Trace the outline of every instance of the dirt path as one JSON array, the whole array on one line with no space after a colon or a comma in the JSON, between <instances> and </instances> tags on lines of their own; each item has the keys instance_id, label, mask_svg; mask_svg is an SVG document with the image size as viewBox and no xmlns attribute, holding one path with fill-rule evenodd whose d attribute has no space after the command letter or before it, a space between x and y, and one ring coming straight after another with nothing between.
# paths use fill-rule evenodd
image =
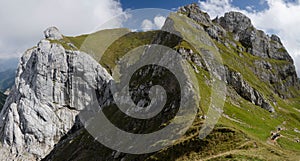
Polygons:
<instances>
[{"instance_id":1,"label":"dirt path","mask_svg":"<svg viewBox=\"0 0 300 161\"><path fill-rule=\"evenodd\" d=\"M226 156L231 154L235 154L243 150L232 150L230 151L229 151L222 153L212 156L199 160L201 161L205 161L210 160L216 158L223 157L221 156Z\"/></svg>"}]
</instances>

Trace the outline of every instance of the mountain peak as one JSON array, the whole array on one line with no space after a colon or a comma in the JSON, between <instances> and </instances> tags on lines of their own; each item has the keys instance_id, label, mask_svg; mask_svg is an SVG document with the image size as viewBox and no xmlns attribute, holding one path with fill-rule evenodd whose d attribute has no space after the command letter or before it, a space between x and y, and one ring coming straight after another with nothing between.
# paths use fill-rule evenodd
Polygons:
<instances>
[{"instance_id":1,"label":"mountain peak","mask_svg":"<svg viewBox=\"0 0 300 161\"><path fill-rule=\"evenodd\" d=\"M58 40L63 39L63 36L60 32L58 28L53 26L54 27L50 27L48 28L44 31L44 35L46 39L54 40Z\"/></svg>"},{"instance_id":2,"label":"mountain peak","mask_svg":"<svg viewBox=\"0 0 300 161\"><path fill-rule=\"evenodd\" d=\"M190 4L179 8L178 12L182 14L188 15L186 16L188 17L199 23L204 24L202 25L207 25L207 26L211 24L212 22L209 15L205 12L202 11L198 5L199 4L193 3L194 4Z\"/></svg>"},{"instance_id":3,"label":"mountain peak","mask_svg":"<svg viewBox=\"0 0 300 161\"><path fill-rule=\"evenodd\" d=\"M245 15L244 14L239 12L232 11L230 12L225 13L225 15L218 20L219 24L225 29L230 32L241 32L251 27L252 29L253 27L253 26L251 22L250 18L249 18Z\"/></svg>"}]
</instances>

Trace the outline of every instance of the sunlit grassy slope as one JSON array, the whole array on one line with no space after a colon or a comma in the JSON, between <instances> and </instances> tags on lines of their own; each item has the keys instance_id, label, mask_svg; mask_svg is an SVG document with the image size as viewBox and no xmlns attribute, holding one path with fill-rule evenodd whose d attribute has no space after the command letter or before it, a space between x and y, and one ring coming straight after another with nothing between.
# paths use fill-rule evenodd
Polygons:
<instances>
[{"instance_id":1,"label":"sunlit grassy slope","mask_svg":"<svg viewBox=\"0 0 300 161\"><path fill-rule=\"evenodd\" d=\"M201 99L198 116L195 120L192 127L188 131L176 144L171 147L166 148L156 153L144 155L122 155L127 160L232 160L299 160L300 156L300 144L295 141L300 138L300 98L299 91L295 89L290 89L297 97L290 99L283 99L276 95L271 89L271 85L262 81L255 75L251 69L255 60L263 58L256 57L246 52L243 52L232 46L228 47L213 40L203 31L194 31L198 34L202 34L209 41L213 42L220 52L224 65L233 70L240 73L247 82L266 97L274 99L278 104L274 105L276 112L271 113L255 105L239 96L234 89L228 86L227 93L227 98L224 107L224 112L213 132L203 140L198 139L198 133L201 126L205 120L199 118L207 111L210 100L210 83L209 85L210 77L209 72L199 67L198 68L199 73L196 73L199 85ZM118 30L108 30L100 31L94 34L75 37L66 37L62 40L58 42L52 42L62 44L68 49L76 50L82 48L83 51L90 53L81 46L85 41L91 37L96 42L101 42L105 41L104 36L108 34L123 35L119 40L111 38L112 45L106 47L106 52L98 50L94 50L91 55L110 72L118 60L130 50L142 45L150 44L160 31L138 32L129 33L127 29L120 29ZM95 142L93 138L83 129L76 133L76 137L60 145L59 149L55 150L54 158L58 160L62 158L67 154L71 157L82 159L95 158L110 159L113 151ZM178 41L177 45L169 45L176 50L180 48L191 49L195 51L194 54L199 54L201 52L185 41ZM180 26L188 25L190 23L187 17L175 15L171 15L171 19ZM270 140L271 131L275 131L279 127L284 130L280 132L282 136L275 142ZM265 59L273 65L280 65L288 62L284 61ZM195 36L184 33L183 37L192 41ZM215 50L203 44L199 44L200 47L209 50ZM75 45L72 49L67 43L71 43ZM240 46L243 47L239 42L235 42ZM99 54L103 57L99 60ZM89 45L97 46L96 43ZM233 39L230 36L226 39ZM196 66L191 61L190 64ZM79 153L78 149L83 149Z\"/></svg>"}]
</instances>

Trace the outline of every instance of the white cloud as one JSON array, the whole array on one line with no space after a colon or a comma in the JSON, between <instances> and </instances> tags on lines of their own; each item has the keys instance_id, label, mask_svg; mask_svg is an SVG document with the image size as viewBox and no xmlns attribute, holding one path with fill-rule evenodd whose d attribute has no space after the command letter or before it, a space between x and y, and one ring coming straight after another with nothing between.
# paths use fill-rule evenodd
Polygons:
<instances>
[{"instance_id":1,"label":"white cloud","mask_svg":"<svg viewBox=\"0 0 300 161\"><path fill-rule=\"evenodd\" d=\"M144 31L152 30L155 26L155 24L150 20L147 19L143 20L143 21L141 25L141 27L143 30Z\"/></svg>"},{"instance_id":2,"label":"white cloud","mask_svg":"<svg viewBox=\"0 0 300 161\"><path fill-rule=\"evenodd\" d=\"M36 44L43 36L43 30L51 26L57 26L64 35L73 35L83 33L87 33L95 31L95 28L113 17L119 14L123 13L120 2L113 0L53 0L49 1L33 0L12 0L8 1L0 1L0 58L18 56L25 50Z\"/></svg>"},{"instance_id":3,"label":"white cloud","mask_svg":"<svg viewBox=\"0 0 300 161\"><path fill-rule=\"evenodd\" d=\"M162 16L157 16L154 18L154 22L155 24L158 28L162 28L166 20L166 17Z\"/></svg>"},{"instance_id":4,"label":"white cloud","mask_svg":"<svg viewBox=\"0 0 300 161\"><path fill-rule=\"evenodd\" d=\"M300 55L297 55L295 59L295 63L298 68L297 67L298 78L300 75L300 67L299 69L300 65Z\"/></svg>"},{"instance_id":5,"label":"white cloud","mask_svg":"<svg viewBox=\"0 0 300 161\"><path fill-rule=\"evenodd\" d=\"M207 11L212 18L215 18L216 16L220 16L224 15L225 12L232 11L240 11L240 9L231 5L232 0L209 0L205 1L199 1L200 7L202 10Z\"/></svg>"},{"instance_id":6,"label":"white cloud","mask_svg":"<svg viewBox=\"0 0 300 161\"><path fill-rule=\"evenodd\" d=\"M256 7L252 6L246 6L247 11L254 12L255 12L255 9L254 8Z\"/></svg>"},{"instance_id":7,"label":"white cloud","mask_svg":"<svg viewBox=\"0 0 300 161\"><path fill-rule=\"evenodd\" d=\"M262 4L267 3L269 7L262 11L246 11L232 5L232 0L208 0L204 2L199 1L200 7L214 17L217 16L222 16L225 12L232 11L237 11L241 12L250 17L253 23L256 27L265 31L268 33L273 33L279 35L279 36L286 47L290 54L293 58L298 71L298 76L300 76L300 32L299 28L300 24L300 0L296 0L298 2L290 3L283 0L263 0L259 2Z\"/></svg>"},{"instance_id":8,"label":"white cloud","mask_svg":"<svg viewBox=\"0 0 300 161\"><path fill-rule=\"evenodd\" d=\"M163 26L166 20L166 17L162 16L157 16L155 17L154 17L153 21L148 19L143 20L141 26L142 30L145 31L153 30L157 29L161 29Z\"/></svg>"}]
</instances>

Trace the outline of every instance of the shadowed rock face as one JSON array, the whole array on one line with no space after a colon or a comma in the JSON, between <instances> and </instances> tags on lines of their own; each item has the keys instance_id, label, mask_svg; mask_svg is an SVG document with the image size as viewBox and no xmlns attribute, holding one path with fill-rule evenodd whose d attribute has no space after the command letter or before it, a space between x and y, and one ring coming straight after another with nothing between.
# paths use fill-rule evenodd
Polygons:
<instances>
[{"instance_id":1,"label":"shadowed rock face","mask_svg":"<svg viewBox=\"0 0 300 161\"><path fill-rule=\"evenodd\" d=\"M0 91L0 110L2 110L2 106L3 107L7 96L6 96L2 93Z\"/></svg>"}]
</instances>

